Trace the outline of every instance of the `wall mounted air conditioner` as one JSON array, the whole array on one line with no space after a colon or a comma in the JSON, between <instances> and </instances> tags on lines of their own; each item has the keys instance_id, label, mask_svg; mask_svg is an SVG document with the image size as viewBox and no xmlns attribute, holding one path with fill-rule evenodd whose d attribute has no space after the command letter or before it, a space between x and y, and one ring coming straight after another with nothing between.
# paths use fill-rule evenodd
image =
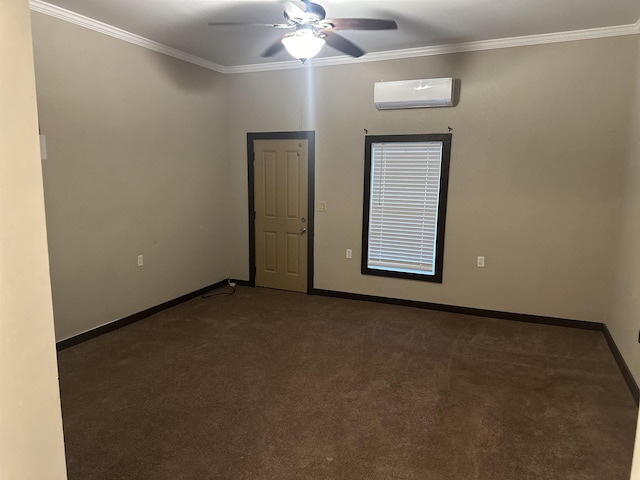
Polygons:
<instances>
[{"instance_id":1,"label":"wall mounted air conditioner","mask_svg":"<svg viewBox=\"0 0 640 480\"><path fill-rule=\"evenodd\" d=\"M453 78L439 78L435 79L425 79L383 82L375 82L374 87L374 102L378 110L389 109L422 108L429 107L442 107L453 106L454 86Z\"/></svg>"}]
</instances>

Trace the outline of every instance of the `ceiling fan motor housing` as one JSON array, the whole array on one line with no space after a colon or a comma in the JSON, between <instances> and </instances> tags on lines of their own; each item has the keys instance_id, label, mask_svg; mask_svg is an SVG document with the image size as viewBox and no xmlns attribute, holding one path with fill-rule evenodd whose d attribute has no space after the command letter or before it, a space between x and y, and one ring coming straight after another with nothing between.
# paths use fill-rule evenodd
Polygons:
<instances>
[{"instance_id":1,"label":"ceiling fan motor housing","mask_svg":"<svg viewBox=\"0 0 640 480\"><path fill-rule=\"evenodd\" d=\"M326 10L320 5L315 3L309 2L305 2L307 7L306 12L308 16L310 21L314 21L317 22L322 20L326 18Z\"/></svg>"}]
</instances>

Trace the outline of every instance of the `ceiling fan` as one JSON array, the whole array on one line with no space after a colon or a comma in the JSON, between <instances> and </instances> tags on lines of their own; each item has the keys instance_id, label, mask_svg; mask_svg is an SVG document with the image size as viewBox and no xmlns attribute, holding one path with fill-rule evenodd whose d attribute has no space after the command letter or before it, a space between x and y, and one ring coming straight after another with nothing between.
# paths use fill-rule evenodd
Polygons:
<instances>
[{"instance_id":1,"label":"ceiling fan","mask_svg":"<svg viewBox=\"0 0 640 480\"><path fill-rule=\"evenodd\" d=\"M391 30L399 28L394 20L359 18L347 18L327 19L325 9L320 5L309 0L293 0L287 2L284 11L284 16L286 23L279 24L257 23L225 23L209 22L209 26L234 25L245 25L264 26L282 29L293 29L294 31L286 34L268 47L260 56L265 57L274 56L284 48L294 57L304 62L318 54L322 47L326 44L342 52L355 57L359 57L367 53L350 40L334 32L342 30Z\"/></svg>"}]
</instances>

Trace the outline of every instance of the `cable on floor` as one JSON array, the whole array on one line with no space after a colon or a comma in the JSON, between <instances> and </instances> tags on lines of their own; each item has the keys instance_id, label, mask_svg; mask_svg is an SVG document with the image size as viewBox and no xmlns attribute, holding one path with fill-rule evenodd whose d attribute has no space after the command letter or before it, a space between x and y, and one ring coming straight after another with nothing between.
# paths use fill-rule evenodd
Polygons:
<instances>
[{"instance_id":1,"label":"cable on floor","mask_svg":"<svg viewBox=\"0 0 640 480\"><path fill-rule=\"evenodd\" d=\"M236 283L232 282L228 278L227 284L212 291L201 295L202 298L211 298L221 296L229 296L235 294L236 290Z\"/></svg>"}]
</instances>

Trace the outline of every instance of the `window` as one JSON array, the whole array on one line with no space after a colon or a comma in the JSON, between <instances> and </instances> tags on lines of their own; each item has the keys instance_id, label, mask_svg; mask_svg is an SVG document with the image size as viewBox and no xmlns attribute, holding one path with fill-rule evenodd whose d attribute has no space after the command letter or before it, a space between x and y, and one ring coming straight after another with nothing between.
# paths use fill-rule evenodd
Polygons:
<instances>
[{"instance_id":1,"label":"window","mask_svg":"<svg viewBox=\"0 0 640 480\"><path fill-rule=\"evenodd\" d=\"M362 273L437 282L442 283L444 235L451 140L451 134L422 134L418 135L367 136L365 142L365 180L364 191L362 257Z\"/></svg>"}]
</instances>

